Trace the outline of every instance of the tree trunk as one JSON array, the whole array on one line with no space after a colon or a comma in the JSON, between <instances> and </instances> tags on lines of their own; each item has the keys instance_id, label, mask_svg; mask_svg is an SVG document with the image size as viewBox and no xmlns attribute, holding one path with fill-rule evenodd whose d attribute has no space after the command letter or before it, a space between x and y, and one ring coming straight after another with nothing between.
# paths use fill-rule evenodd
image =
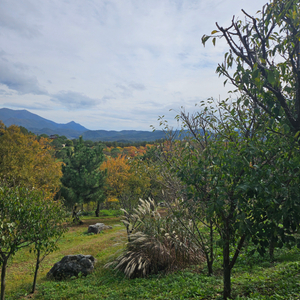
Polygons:
<instances>
[{"instance_id":1,"label":"tree trunk","mask_svg":"<svg viewBox=\"0 0 300 300\"><path fill-rule=\"evenodd\" d=\"M8 259L8 257L5 257L2 262L1 279L1 296L0 300L4 300L5 298L5 287L6 285L5 280L6 274L6 270Z\"/></svg>"},{"instance_id":2,"label":"tree trunk","mask_svg":"<svg viewBox=\"0 0 300 300\"><path fill-rule=\"evenodd\" d=\"M213 233L214 233L213 228L213 223L211 219L210 221L210 257L208 263L207 261L208 269L208 274L210 277L213 273L213 267L212 269L214 258L214 252L213 254L214 249L214 245L213 242L214 244Z\"/></svg>"},{"instance_id":3,"label":"tree trunk","mask_svg":"<svg viewBox=\"0 0 300 300\"><path fill-rule=\"evenodd\" d=\"M77 206L75 205L74 207L73 205L72 214L73 219L75 219L77 214L76 212Z\"/></svg>"},{"instance_id":4,"label":"tree trunk","mask_svg":"<svg viewBox=\"0 0 300 300\"><path fill-rule=\"evenodd\" d=\"M98 199L97 203L97 207L95 211L95 216L98 217L99 217L100 206L100 202Z\"/></svg>"},{"instance_id":5,"label":"tree trunk","mask_svg":"<svg viewBox=\"0 0 300 300\"><path fill-rule=\"evenodd\" d=\"M274 237L271 237L269 247L269 254L271 262L275 261L274 260L274 255L275 245L275 241Z\"/></svg>"},{"instance_id":6,"label":"tree trunk","mask_svg":"<svg viewBox=\"0 0 300 300\"><path fill-rule=\"evenodd\" d=\"M37 276L40 262L40 250L37 250L36 268L35 269L34 279L32 289L32 293L36 292L35 291L36 285Z\"/></svg>"},{"instance_id":7,"label":"tree trunk","mask_svg":"<svg viewBox=\"0 0 300 300\"><path fill-rule=\"evenodd\" d=\"M230 250L229 239L225 239L227 240L224 240L223 253L223 295L224 299L232 298L231 297L231 274L230 255Z\"/></svg>"},{"instance_id":8,"label":"tree trunk","mask_svg":"<svg viewBox=\"0 0 300 300\"><path fill-rule=\"evenodd\" d=\"M208 276L212 276L213 274L213 261L209 260L207 262L208 272Z\"/></svg>"}]
</instances>

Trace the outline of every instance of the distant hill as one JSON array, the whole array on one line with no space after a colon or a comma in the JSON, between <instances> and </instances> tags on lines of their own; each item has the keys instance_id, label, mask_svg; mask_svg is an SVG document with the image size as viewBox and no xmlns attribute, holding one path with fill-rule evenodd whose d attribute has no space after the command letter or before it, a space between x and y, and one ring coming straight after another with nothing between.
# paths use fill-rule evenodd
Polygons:
<instances>
[{"instance_id":1,"label":"distant hill","mask_svg":"<svg viewBox=\"0 0 300 300\"><path fill-rule=\"evenodd\" d=\"M154 131L156 132L129 130L117 131L95 130L89 130L81 125L73 121L66 124L59 124L41 117L26 110L14 110L6 108L2 108L0 111L0 119L6 126L15 125L22 126L36 134L45 134L50 135L57 134L61 136L63 135L70 139L78 138L81 134L84 140L101 141L120 141L124 142L126 141L130 142L143 141L154 141L165 137L164 131Z\"/></svg>"},{"instance_id":2,"label":"distant hill","mask_svg":"<svg viewBox=\"0 0 300 300\"><path fill-rule=\"evenodd\" d=\"M164 138L166 134L162 131L157 131L153 132L145 131L127 130L119 131L94 130L90 130L83 133L83 138L84 140L101 141L120 141L118 142L125 141L135 142L140 141L153 141Z\"/></svg>"},{"instance_id":3,"label":"distant hill","mask_svg":"<svg viewBox=\"0 0 300 300\"><path fill-rule=\"evenodd\" d=\"M15 125L22 126L26 128L30 131L36 134L40 134L45 133L49 135L54 134L64 135L70 138L78 138L83 132L88 130L88 129L79 124L72 121L66 124L59 124L41 117L26 110L15 110L4 108L0 109L0 119L6 126Z\"/></svg>"}]
</instances>

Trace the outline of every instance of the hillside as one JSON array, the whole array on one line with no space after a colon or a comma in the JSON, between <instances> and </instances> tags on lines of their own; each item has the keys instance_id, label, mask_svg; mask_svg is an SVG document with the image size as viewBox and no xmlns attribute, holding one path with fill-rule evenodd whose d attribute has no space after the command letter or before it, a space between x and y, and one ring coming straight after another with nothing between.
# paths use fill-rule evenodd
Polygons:
<instances>
[{"instance_id":1,"label":"hillside","mask_svg":"<svg viewBox=\"0 0 300 300\"><path fill-rule=\"evenodd\" d=\"M128 141L132 142L141 141L154 141L158 139L161 139L165 137L165 133L162 131L157 131L153 132L143 131L128 130L118 131L94 130L94 131L90 130L83 133L83 137L85 140L100 141L98 140L105 141L117 141L121 142Z\"/></svg>"}]
</instances>

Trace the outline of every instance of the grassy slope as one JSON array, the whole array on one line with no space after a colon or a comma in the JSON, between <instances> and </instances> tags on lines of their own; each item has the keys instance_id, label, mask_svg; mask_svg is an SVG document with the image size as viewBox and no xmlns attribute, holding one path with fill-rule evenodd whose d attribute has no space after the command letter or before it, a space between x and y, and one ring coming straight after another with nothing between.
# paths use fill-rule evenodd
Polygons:
<instances>
[{"instance_id":1,"label":"grassy slope","mask_svg":"<svg viewBox=\"0 0 300 300\"><path fill-rule=\"evenodd\" d=\"M92 254L100 263L103 257L108 257L120 248L125 235L124 227L119 223L119 218L109 218L102 217L101 219L89 218L85 218L84 225L70 227L69 230L62 239L58 242L59 250L46 257L40 266L38 278L38 284L45 281L45 277L47 273L56 262L66 255L85 254L83 255ZM20 295L24 295L30 291L30 285L32 284L35 260L34 259L34 253L29 253L28 249L23 249L16 254L10 262L7 270L6 285L6 299L17 299ZM88 225L98 223L96 222L101 222L107 225L113 226L113 229L107 230L100 234L96 235L87 234Z\"/></svg>"},{"instance_id":2,"label":"grassy slope","mask_svg":"<svg viewBox=\"0 0 300 300\"><path fill-rule=\"evenodd\" d=\"M60 251L49 256L43 264L38 283L38 292L33 299L116 299L120 300L125 299L216 299L220 298L222 290L222 277L219 275L207 277L204 270L197 273L189 270L165 276L159 275L144 279L127 280L121 275L112 270L103 269L103 265L116 250L122 247L119 243L125 236L124 228L117 226L101 235L89 235L85 234L87 227L85 223L84 227L73 227L60 243ZM277 251L276 262L272 264L258 256L249 257L247 254L243 254L238 261L233 273L233 295L238 299L300 299L300 252L296 249L289 250ZM49 281L44 277L53 264L66 254L93 254L98 260L94 273L84 278L76 278L61 282ZM18 254L8 271L9 275L7 279L8 290L7 299L18 299L29 291L32 276L28 276L28 269L32 262L32 258L24 253ZM88 220L88 223L102 222L106 224L117 224L117 219ZM218 262L214 266L218 268ZM215 273L221 274L220 270Z\"/></svg>"}]
</instances>

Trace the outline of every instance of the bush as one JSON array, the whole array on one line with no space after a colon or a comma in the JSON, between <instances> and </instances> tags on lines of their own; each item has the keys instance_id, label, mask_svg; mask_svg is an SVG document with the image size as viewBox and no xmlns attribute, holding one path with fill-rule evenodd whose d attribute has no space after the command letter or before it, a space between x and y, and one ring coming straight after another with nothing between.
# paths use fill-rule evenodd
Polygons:
<instances>
[{"instance_id":1,"label":"bush","mask_svg":"<svg viewBox=\"0 0 300 300\"><path fill-rule=\"evenodd\" d=\"M161 271L168 272L193 264L197 264L203 261L203 255L201 251L192 241L173 215L168 215L165 217L161 217L153 200L148 201L140 200L140 204L133 214L128 214L124 209L125 217L123 222L127 229L128 237L128 242L124 251L116 260L105 266L115 265L115 269L124 272L125 276L129 278L144 277L151 274L156 274Z\"/></svg>"}]
</instances>

